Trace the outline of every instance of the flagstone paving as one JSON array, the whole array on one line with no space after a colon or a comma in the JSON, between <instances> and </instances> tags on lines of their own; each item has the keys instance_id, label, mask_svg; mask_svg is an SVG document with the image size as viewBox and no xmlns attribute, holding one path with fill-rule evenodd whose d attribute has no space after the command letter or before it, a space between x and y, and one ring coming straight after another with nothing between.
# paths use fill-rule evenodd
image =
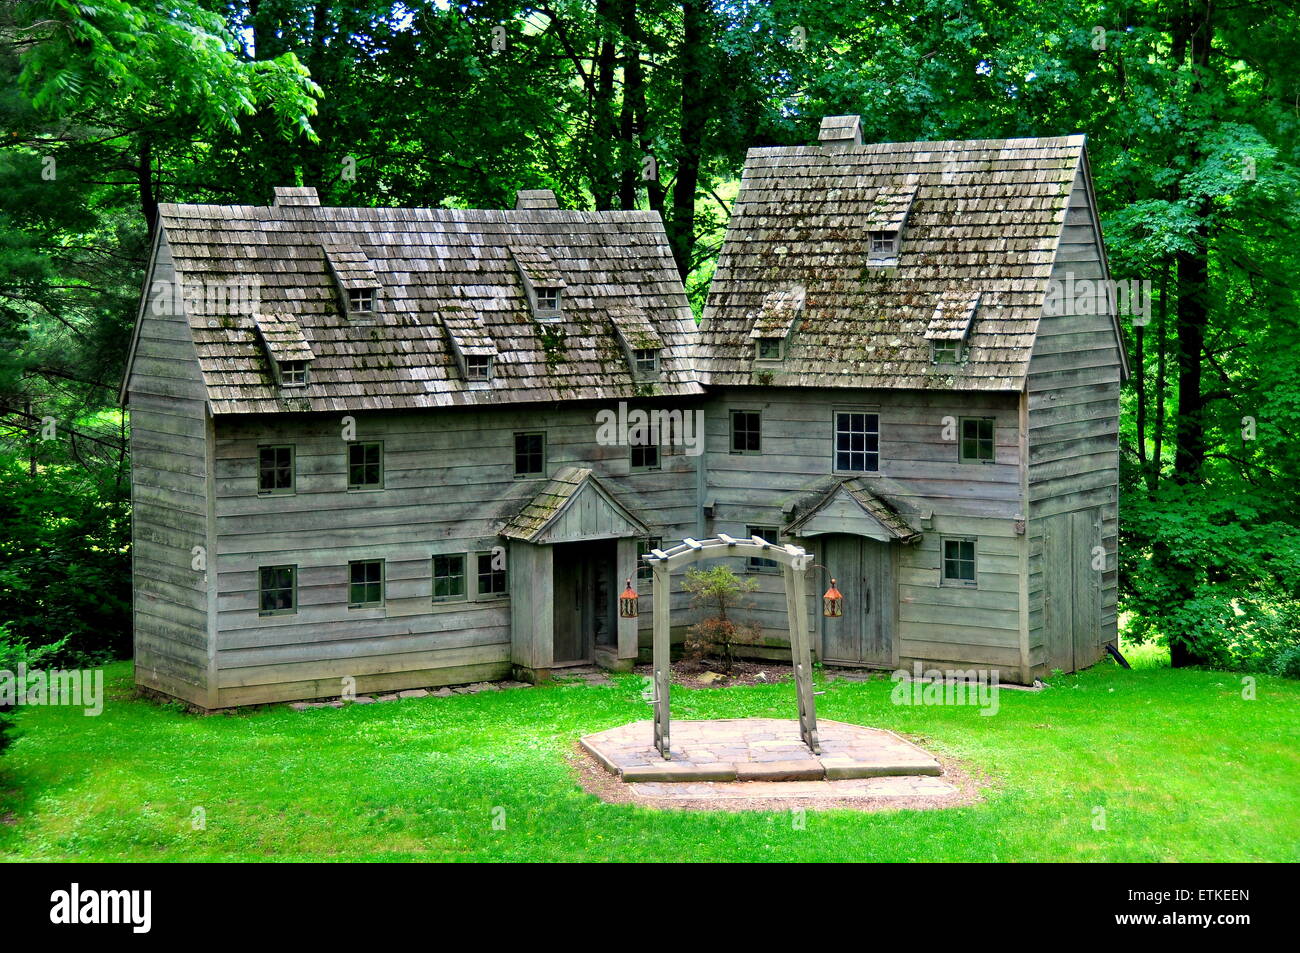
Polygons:
<instances>
[{"instance_id":1,"label":"flagstone paving","mask_svg":"<svg viewBox=\"0 0 1300 953\"><path fill-rule=\"evenodd\" d=\"M818 724L822 753L815 756L801 740L797 720L755 718L699 721L674 721L671 726L671 760L664 760L654 748L652 721L635 722L583 737L580 745L610 772L628 783L781 782L784 789L790 784L890 777L912 778L941 776L943 768L935 757L887 730L823 720Z\"/></svg>"}]
</instances>

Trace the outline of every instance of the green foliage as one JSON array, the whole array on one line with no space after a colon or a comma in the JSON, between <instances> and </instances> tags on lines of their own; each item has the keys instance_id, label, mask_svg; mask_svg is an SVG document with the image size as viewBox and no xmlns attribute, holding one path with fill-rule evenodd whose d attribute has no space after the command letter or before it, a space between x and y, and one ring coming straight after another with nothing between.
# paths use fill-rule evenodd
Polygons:
<instances>
[{"instance_id":1,"label":"green foliage","mask_svg":"<svg viewBox=\"0 0 1300 953\"><path fill-rule=\"evenodd\" d=\"M0 623L0 677L16 677L20 666L25 666L28 671L39 666L48 658L54 655L64 647L65 640L35 649L16 639L5 624ZM11 742L9 734L12 724L12 707L0 700L0 755Z\"/></svg>"},{"instance_id":2,"label":"green foliage","mask_svg":"<svg viewBox=\"0 0 1300 953\"><path fill-rule=\"evenodd\" d=\"M742 579L727 565L719 564L705 569L694 567L689 568L682 586L693 595L692 605L705 607L716 614L708 617L689 627L690 634L685 647L688 654L698 657L713 655L717 657L725 674L731 674L734 665L736 648L740 645L751 643L761 634L758 626L750 623L738 622L728 616L729 611L741 605L742 595L758 590L758 581L751 578Z\"/></svg>"}]
</instances>

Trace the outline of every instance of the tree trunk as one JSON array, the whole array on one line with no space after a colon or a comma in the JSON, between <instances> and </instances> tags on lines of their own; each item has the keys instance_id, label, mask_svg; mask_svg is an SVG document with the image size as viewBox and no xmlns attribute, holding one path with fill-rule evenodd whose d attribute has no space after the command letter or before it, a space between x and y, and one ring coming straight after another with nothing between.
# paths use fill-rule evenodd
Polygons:
<instances>
[{"instance_id":1,"label":"tree trunk","mask_svg":"<svg viewBox=\"0 0 1300 953\"><path fill-rule=\"evenodd\" d=\"M708 48L706 17L708 8L705 0L682 0L684 29L681 56L681 106L679 152L672 192L672 208L667 227L668 239L683 281L690 272L693 258L695 201L700 171L703 138L707 119L709 98L705 76L705 59Z\"/></svg>"},{"instance_id":2,"label":"tree trunk","mask_svg":"<svg viewBox=\"0 0 1300 953\"><path fill-rule=\"evenodd\" d=\"M141 134L137 171L138 193L141 211L147 226L149 238L152 239L157 226L158 214L158 203L153 168L153 150L150 135L146 132Z\"/></svg>"}]
</instances>

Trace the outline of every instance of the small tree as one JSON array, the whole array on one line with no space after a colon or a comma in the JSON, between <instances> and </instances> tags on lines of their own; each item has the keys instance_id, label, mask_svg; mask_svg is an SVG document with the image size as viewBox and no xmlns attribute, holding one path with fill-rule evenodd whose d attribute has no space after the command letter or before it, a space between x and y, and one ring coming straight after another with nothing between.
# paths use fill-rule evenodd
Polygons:
<instances>
[{"instance_id":1,"label":"small tree","mask_svg":"<svg viewBox=\"0 0 1300 953\"><path fill-rule=\"evenodd\" d=\"M760 631L758 625L736 622L728 617L728 611L739 606L741 596L758 588L757 580L739 578L731 568L725 565L718 565L708 569L691 568L687 572L684 584L685 589L693 594L692 605L704 606L717 613L690 627L686 648L689 653L700 657L711 653L718 658L725 674L730 674L734 665L736 645L750 643L756 639Z\"/></svg>"}]
</instances>

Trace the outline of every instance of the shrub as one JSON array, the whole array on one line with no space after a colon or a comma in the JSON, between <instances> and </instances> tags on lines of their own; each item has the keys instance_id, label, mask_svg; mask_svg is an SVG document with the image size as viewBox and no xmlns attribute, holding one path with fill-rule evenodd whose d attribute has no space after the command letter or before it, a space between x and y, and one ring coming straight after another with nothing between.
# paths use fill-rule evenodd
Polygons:
<instances>
[{"instance_id":1,"label":"shrub","mask_svg":"<svg viewBox=\"0 0 1300 953\"><path fill-rule=\"evenodd\" d=\"M1274 659L1271 666L1273 674L1283 677L1295 679L1300 679L1300 644L1294 644L1282 650Z\"/></svg>"},{"instance_id":2,"label":"shrub","mask_svg":"<svg viewBox=\"0 0 1300 953\"><path fill-rule=\"evenodd\" d=\"M754 642L760 633L759 627L750 623L737 622L728 617L728 611L739 606L741 596L756 589L758 585L754 579L740 579L729 566L720 565L704 570L693 568L687 571L684 588L693 594L693 605L707 607L717 613L690 627L685 647L688 654L697 657L709 655L717 658L725 674L730 674L734 666L736 645Z\"/></svg>"}]
</instances>

